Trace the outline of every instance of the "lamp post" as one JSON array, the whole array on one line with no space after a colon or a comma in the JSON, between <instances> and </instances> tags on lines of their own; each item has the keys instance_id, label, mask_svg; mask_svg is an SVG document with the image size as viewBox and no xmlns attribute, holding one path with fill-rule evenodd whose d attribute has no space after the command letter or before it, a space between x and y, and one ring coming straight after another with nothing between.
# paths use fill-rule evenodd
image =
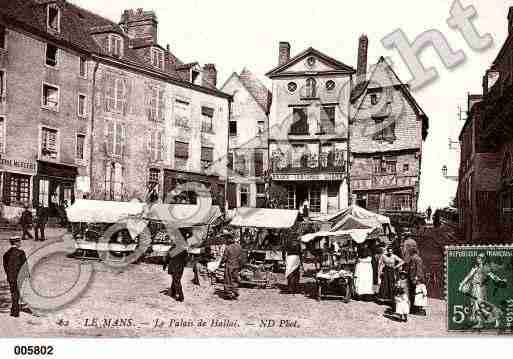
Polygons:
<instances>
[{"instance_id":1,"label":"lamp post","mask_svg":"<svg viewBox=\"0 0 513 359\"><path fill-rule=\"evenodd\" d=\"M448 174L448 170L447 165L443 165L442 170L442 174L444 178L458 182L458 176L449 176Z\"/></svg>"}]
</instances>

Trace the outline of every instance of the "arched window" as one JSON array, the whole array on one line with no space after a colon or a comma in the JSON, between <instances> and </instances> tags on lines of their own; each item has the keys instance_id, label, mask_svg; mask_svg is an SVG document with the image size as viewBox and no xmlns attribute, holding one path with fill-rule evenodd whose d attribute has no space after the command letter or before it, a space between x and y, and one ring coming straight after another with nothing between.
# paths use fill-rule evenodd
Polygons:
<instances>
[{"instance_id":1,"label":"arched window","mask_svg":"<svg viewBox=\"0 0 513 359\"><path fill-rule=\"evenodd\" d=\"M311 98L316 97L316 82L314 78L308 78L306 81L306 96L307 98Z\"/></svg>"}]
</instances>

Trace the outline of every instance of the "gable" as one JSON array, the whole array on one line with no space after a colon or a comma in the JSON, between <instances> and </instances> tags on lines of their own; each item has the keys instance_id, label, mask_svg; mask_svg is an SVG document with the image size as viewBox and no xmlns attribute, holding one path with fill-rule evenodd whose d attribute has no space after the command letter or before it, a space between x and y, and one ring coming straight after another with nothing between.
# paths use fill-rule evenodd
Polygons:
<instances>
[{"instance_id":1,"label":"gable","mask_svg":"<svg viewBox=\"0 0 513 359\"><path fill-rule=\"evenodd\" d=\"M368 88L370 89L374 88L385 87L399 86L403 85L391 68L385 61L380 60L374 67L371 71L371 76L369 80Z\"/></svg>"},{"instance_id":2,"label":"gable","mask_svg":"<svg viewBox=\"0 0 513 359\"><path fill-rule=\"evenodd\" d=\"M233 73L220 90L233 96L232 111L237 112L238 107L244 107L251 106L251 112L257 111L262 113L263 118L267 116L264 110L253 95L249 90L244 84L237 73ZM234 116L236 115L234 112Z\"/></svg>"},{"instance_id":3,"label":"gable","mask_svg":"<svg viewBox=\"0 0 513 359\"><path fill-rule=\"evenodd\" d=\"M293 74L300 74L308 72L326 72L338 74L352 74L356 72L353 68L333 58L328 56L313 48L309 48L296 56L290 59L287 63L280 65L267 73L266 75L271 78L282 75ZM309 62L308 59L315 59L315 61Z\"/></svg>"}]
</instances>

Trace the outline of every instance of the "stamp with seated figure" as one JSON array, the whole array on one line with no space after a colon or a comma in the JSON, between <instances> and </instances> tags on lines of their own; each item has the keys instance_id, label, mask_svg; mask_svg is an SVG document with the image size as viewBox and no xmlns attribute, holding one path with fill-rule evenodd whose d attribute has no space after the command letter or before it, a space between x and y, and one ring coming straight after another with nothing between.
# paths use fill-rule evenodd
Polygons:
<instances>
[{"instance_id":1,"label":"stamp with seated figure","mask_svg":"<svg viewBox=\"0 0 513 359\"><path fill-rule=\"evenodd\" d=\"M446 248L446 265L447 317L449 331L487 331L496 330L500 332L508 332L513 330L513 246L451 246Z\"/></svg>"}]
</instances>

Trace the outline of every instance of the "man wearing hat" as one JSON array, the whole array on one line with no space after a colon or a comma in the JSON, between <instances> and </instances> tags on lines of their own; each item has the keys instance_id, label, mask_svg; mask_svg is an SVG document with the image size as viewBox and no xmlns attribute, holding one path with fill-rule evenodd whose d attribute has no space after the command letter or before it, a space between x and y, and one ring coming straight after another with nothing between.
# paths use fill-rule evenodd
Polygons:
<instances>
[{"instance_id":1,"label":"man wearing hat","mask_svg":"<svg viewBox=\"0 0 513 359\"><path fill-rule=\"evenodd\" d=\"M20 222L20 224L22 227L23 234L21 239L24 240L29 239L33 239L33 237L29 230L33 223L33 218L32 213L29 209L29 205L25 204L24 209L21 215Z\"/></svg>"},{"instance_id":2,"label":"man wearing hat","mask_svg":"<svg viewBox=\"0 0 513 359\"><path fill-rule=\"evenodd\" d=\"M172 277L172 281L169 293L171 297L180 302L184 302L184 296L182 288L181 282L185 267L187 263L188 259L188 253L185 247L182 248L178 247L176 241L172 245L167 254L165 260L163 267L164 270L168 269L168 274Z\"/></svg>"},{"instance_id":3,"label":"man wearing hat","mask_svg":"<svg viewBox=\"0 0 513 359\"><path fill-rule=\"evenodd\" d=\"M241 266L241 259L242 249L240 245L236 242L232 234L227 231L223 233L223 236L226 240L226 245L221 261L220 265L225 265L224 280L224 289L228 299L235 299L239 296L238 291L239 273Z\"/></svg>"},{"instance_id":4,"label":"man wearing hat","mask_svg":"<svg viewBox=\"0 0 513 359\"><path fill-rule=\"evenodd\" d=\"M15 317L19 317L20 307L19 303L20 295L18 285L18 278L22 269L27 261L25 252L20 247L21 241L21 237L12 237L10 240L11 248L3 255L3 264L9 285L12 299L11 316Z\"/></svg>"}]
</instances>

